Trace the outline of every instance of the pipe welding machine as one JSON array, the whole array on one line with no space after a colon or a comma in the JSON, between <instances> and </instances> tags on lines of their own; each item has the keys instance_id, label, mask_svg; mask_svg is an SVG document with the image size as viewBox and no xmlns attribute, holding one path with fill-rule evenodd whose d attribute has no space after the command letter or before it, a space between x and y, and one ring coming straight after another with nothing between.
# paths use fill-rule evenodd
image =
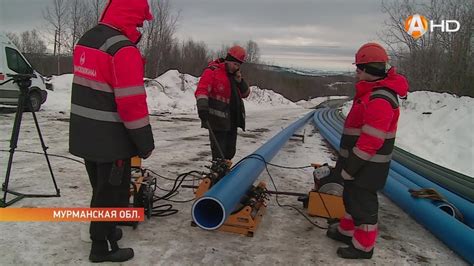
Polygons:
<instances>
[{"instance_id":1,"label":"pipe welding machine","mask_svg":"<svg viewBox=\"0 0 474 266\"><path fill-rule=\"evenodd\" d=\"M252 237L261 221L267 206L267 202L269 199L266 192L266 186L264 182L260 182L257 186L252 186L242 198L235 210L231 213L222 226L218 228L218 230ZM184 188L195 188L195 198L197 199L201 197L224 177L230 171L232 164L231 160L219 159L213 161L211 166L206 168L210 169L209 173L203 175L202 179L198 186L181 185ZM193 220L190 226L197 226Z\"/></svg>"},{"instance_id":2,"label":"pipe welding machine","mask_svg":"<svg viewBox=\"0 0 474 266\"><path fill-rule=\"evenodd\" d=\"M131 183L129 195L130 197L129 203L134 207L139 208L144 208L144 212L148 219L151 218L153 209L154 198L154 194L156 190L157 186L157 181L155 177L152 177L146 169L142 167L142 159L137 156L131 158ZM132 226L136 229L138 222L133 222Z\"/></svg>"},{"instance_id":3,"label":"pipe welding machine","mask_svg":"<svg viewBox=\"0 0 474 266\"><path fill-rule=\"evenodd\" d=\"M341 178L336 177L333 173L334 169L326 164L310 164L314 167L313 176L315 185L313 189L309 192L307 196L298 198L298 200L303 202L303 207L307 209L309 215L314 216L335 219L337 219L344 216L345 210L342 197L343 191L343 186Z\"/></svg>"},{"instance_id":4,"label":"pipe welding machine","mask_svg":"<svg viewBox=\"0 0 474 266\"><path fill-rule=\"evenodd\" d=\"M332 219L338 219L344 215L345 211L342 195L343 193L343 184L342 179L333 174L334 169L326 164L318 164L314 163L310 165L314 168L313 174L314 182L314 188L307 193L303 193L280 191L271 191L267 190L266 193L270 194L292 196L297 196L299 201L303 203L303 208L307 209L307 213L311 216Z\"/></svg>"},{"instance_id":5,"label":"pipe welding machine","mask_svg":"<svg viewBox=\"0 0 474 266\"><path fill-rule=\"evenodd\" d=\"M222 226L217 230L240 234L248 236L253 236L261 220L266 209L268 200L268 195L272 194L292 196L298 196L298 200L302 202L304 207L307 211L308 215L318 217L333 219L337 219L343 216L345 212L342 196L343 190L342 181L331 173L335 170L326 164L311 164L314 168L313 175L315 187L307 194L301 193L267 190L264 182L260 182L258 186L252 186L242 199L237 208L229 216ZM214 185L229 172L231 163L227 160L219 160L213 162L209 173L204 175L202 180L199 186L190 186L184 185L181 187L195 188L195 199L200 198ZM193 222L191 222L192 227L197 225Z\"/></svg>"}]
</instances>

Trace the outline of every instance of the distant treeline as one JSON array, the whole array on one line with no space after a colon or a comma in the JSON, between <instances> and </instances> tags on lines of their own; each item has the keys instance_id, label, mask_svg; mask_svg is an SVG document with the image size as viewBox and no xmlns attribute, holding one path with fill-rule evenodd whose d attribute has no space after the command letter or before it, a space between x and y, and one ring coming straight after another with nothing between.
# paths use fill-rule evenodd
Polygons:
<instances>
[{"instance_id":1,"label":"distant treeline","mask_svg":"<svg viewBox=\"0 0 474 266\"><path fill-rule=\"evenodd\" d=\"M263 89L269 89L274 91L293 101L303 100L307 100L315 97L333 95L345 95L352 96L354 92L353 77L342 75L320 76L308 76L285 71L280 71L268 66L261 64L248 63L243 65L242 70L244 76L250 85L256 85ZM53 75L57 75L57 57L50 55L44 55L24 54L37 71L46 76ZM207 65L207 63L199 65L195 65L191 72L190 64L177 64L175 68L182 73L189 73L195 76L199 76ZM71 56L60 56L61 69L61 74L72 73L73 69ZM147 76L153 79L154 76Z\"/></svg>"},{"instance_id":2,"label":"distant treeline","mask_svg":"<svg viewBox=\"0 0 474 266\"><path fill-rule=\"evenodd\" d=\"M288 99L292 101L307 100L316 97L334 95L341 95L354 96L354 77L344 75L310 76L294 73L287 71L280 71L270 66L259 64L249 64L244 64L242 68L243 75L251 85L255 85L263 89L270 89L284 96Z\"/></svg>"},{"instance_id":3,"label":"distant treeline","mask_svg":"<svg viewBox=\"0 0 474 266\"><path fill-rule=\"evenodd\" d=\"M28 60L32 65L34 69L40 73L45 76L58 75L58 57L56 56L44 54L35 54L23 53ZM63 55L59 57L60 69L60 74L67 74L73 72L73 65L72 56Z\"/></svg>"}]
</instances>

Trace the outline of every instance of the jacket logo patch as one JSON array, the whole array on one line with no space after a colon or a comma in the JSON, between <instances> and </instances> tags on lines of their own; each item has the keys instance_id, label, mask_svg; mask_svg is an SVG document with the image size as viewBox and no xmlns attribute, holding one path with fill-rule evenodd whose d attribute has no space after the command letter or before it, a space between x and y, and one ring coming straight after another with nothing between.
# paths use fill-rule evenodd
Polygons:
<instances>
[{"instance_id":1,"label":"jacket logo patch","mask_svg":"<svg viewBox=\"0 0 474 266\"><path fill-rule=\"evenodd\" d=\"M97 76L97 73L95 69L92 69L81 66L76 66L75 64L74 69L74 71L81 74L90 76L95 77Z\"/></svg>"},{"instance_id":2,"label":"jacket logo patch","mask_svg":"<svg viewBox=\"0 0 474 266\"><path fill-rule=\"evenodd\" d=\"M81 66L84 65L86 58L85 52L83 52L80 57L80 64Z\"/></svg>"}]
</instances>

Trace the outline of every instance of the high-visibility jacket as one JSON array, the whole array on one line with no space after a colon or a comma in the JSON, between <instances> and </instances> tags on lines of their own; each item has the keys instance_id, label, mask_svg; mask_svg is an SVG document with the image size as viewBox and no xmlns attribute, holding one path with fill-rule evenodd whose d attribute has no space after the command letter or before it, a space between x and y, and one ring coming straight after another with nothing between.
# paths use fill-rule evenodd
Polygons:
<instances>
[{"instance_id":1,"label":"high-visibility jacket","mask_svg":"<svg viewBox=\"0 0 474 266\"><path fill-rule=\"evenodd\" d=\"M386 78L371 82L365 81L360 81L356 83L356 94L354 98L352 107L346 118L340 144L340 155L335 168L340 172L343 179L348 180L353 180L358 186L367 188L373 190L378 190L384 187L388 173L396 136L397 125L400 113L399 108L398 97L406 97L408 90L408 81L401 75L397 74L395 68L391 68L388 72Z\"/></svg>"},{"instance_id":2,"label":"high-visibility jacket","mask_svg":"<svg viewBox=\"0 0 474 266\"><path fill-rule=\"evenodd\" d=\"M232 122L236 123L235 127L240 127L245 131L245 110L242 98L249 97L250 90L246 82L243 80L239 83L236 82L232 74L228 73L224 60L219 59L210 63L201 76L195 94L198 110L209 110L209 122L213 130L224 131L230 130L232 126ZM239 109L236 114L230 114L234 107ZM232 98L232 94L237 98ZM237 105L237 107L230 105ZM233 119L237 121L230 121Z\"/></svg>"},{"instance_id":3,"label":"high-visibility jacket","mask_svg":"<svg viewBox=\"0 0 474 266\"><path fill-rule=\"evenodd\" d=\"M138 1L131 1L126 13L120 9L114 9L114 5L109 5L106 9L99 24L84 34L74 49L73 61L74 67L74 75L72 87L69 148L71 153L91 161L108 162L132 157L137 155L144 156L155 148L149 117L143 78L144 72L142 56L135 44L139 38L139 33L135 28L144 21L144 13Z\"/></svg>"}]
</instances>

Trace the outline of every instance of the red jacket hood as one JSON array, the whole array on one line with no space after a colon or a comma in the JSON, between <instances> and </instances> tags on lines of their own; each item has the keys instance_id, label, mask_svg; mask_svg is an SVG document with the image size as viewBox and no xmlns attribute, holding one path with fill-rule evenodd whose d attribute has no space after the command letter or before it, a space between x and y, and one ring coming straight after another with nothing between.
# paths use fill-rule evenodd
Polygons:
<instances>
[{"instance_id":1,"label":"red jacket hood","mask_svg":"<svg viewBox=\"0 0 474 266\"><path fill-rule=\"evenodd\" d=\"M387 73L387 77L383 79L371 82L367 81L360 81L356 83L356 99L378 87L384 87L388 88L394 92L401 97L406 97L409 87L408 83L405 77L397 73L396 72L396 68L392 66Z\"/></svg>"},{"instance_id":2,"label":"red jacket hood","mask_svg":"<svg viewBox=\"0 0 474 266\"><path fill-rule=\"evenodd\" d=\"M138 42L142 34L136 28L143 26L143 21L153 19L147 0L110 0L105 8L100 20L101 23L109 25L118 29L125 35L134 43Z\"/></svg>"}]
</instances>

